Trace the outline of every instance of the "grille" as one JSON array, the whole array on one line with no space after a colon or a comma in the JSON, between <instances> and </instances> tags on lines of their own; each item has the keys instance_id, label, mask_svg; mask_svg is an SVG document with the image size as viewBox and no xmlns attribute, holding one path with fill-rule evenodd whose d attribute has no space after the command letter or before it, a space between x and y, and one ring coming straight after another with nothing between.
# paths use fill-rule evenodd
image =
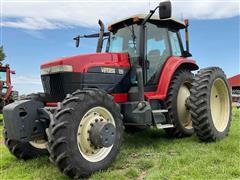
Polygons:
<instances>
[{"instance_id":1,"label":"grille","mask_svg":"<svg viewBox=\"0 0 240 180\"><path fill-rule=\"evenodd\" d=\"M44 75L41 77L43 86L44 92L54 99L59 100L63 100L65 96L64 87L64 78L59 74L53 74L49 75Z\"/></svg>"}]
</instances>

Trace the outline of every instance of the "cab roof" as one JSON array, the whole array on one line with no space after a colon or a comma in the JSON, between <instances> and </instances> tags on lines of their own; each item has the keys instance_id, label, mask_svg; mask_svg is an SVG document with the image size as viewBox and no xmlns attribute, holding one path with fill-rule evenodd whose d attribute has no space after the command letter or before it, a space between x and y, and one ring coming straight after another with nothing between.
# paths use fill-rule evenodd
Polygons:
<instances>
[{"instance_id":1,"label":"cab roof","mask_svg":"<svg viewBox=\"0 0 240 180\"><path fill-rule=\"evenodd\" d=\"M149 21L152 22L154 22L160 25L161 25L172 28L177 29L184 29L186 27L184 23L173 18L160 19L159 16L153 15L150 19ZM137 22L142 20L149 14L139 14L135 15L128 17L122 19L117 21L110 24L109 27L113 28L118 26L124 23L137 23Z\"/></svg>"}]
</instances>

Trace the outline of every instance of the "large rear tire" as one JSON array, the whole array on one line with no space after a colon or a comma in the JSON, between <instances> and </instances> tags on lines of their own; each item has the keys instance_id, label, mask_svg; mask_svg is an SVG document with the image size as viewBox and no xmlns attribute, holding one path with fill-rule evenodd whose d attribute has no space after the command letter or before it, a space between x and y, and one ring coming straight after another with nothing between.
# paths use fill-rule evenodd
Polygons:
<instances>
[{"instance_id":1,"label":"large rear tire","mask_svg":"<svg viewBox=\"0 0 240 180\"><path fill-rule=\"evenodd\" d=\"M192 123L189 111L187 105L187 101L190 95L190 92L191 84L193 80L193 74L188 70L183 70L185 69L176 71L172 79L169 87L166 101L166 105L168 110L168 119L169 123L174 125L174 128L168 128L164 130L171 136L179 138L181 137L190 136L194 133L194 130L192 126Z\"/></svg>"},{"instance_id":2,"label":"large rear tire","mask_svg":"<svg viewBox=\"0 0 240 180\"><path fill-rule=\"evenodd\" d=\"M116 157L119 151L122 139L123 129L122 117L119 105L114 102L112 97L103 91L94 89L95 90L79 90L68 96L62 103L60 108L54 117L47 131L49 142L50 159L64 174L74 178L88 177L93 173L100 170L106 169ZM95 123L102 123L100 122L110 123L114 126L116 130L114 138L112 146L106 147L101 147L93 145L91 137L92 128L95 127Z\"/></svg>"},{"instance_id":3,"label":"large rear tire","mask_svg":"<svg viewBox=\"0 0 240 180\"><path fill-rule=\"evenodd\" d=\"M223 70L217 67L211 67L213 68L208 68L200 70L196 75L192 84L190 100L190 111L193 123L193 126L195 130L197 135L201 140L206 141L213 141L224 138L228 134L230 126L231 120L231 97L229 88L227 80Z\"/></svg>"}]
</instances>

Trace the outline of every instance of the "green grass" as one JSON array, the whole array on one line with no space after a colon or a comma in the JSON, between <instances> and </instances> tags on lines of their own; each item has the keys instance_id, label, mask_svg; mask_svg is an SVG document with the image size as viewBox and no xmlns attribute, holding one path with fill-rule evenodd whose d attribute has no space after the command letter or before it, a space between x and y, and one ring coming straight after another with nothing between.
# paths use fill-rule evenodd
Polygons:
<instances>
[{"instance_id":1,"label":"green grass","mask_svg":"<svg viewBox=\"0 0 240 180\"><path fill-rule=\"evenodd\" d=\"M131 135L133 134L125 134L124 138L124 142L117 160L112 164L108 170L96 173L90 179L176 179L240 179L240 111L234 108L232 126L229 135L222 140L215 143L204 143L198 140L198 139L195 135L189 138L181 139L172 139L167 137L164 131L154 130L149 130ZM43 157L28 161L18 160L10 154L2 142L3 140L1 136L0 140L1 144L0 145L1 156L0 165L1 169L0 174L1 179L69 179L60 173L53 165L49 163L47 157Z\"/></svg>"}]
</instances>

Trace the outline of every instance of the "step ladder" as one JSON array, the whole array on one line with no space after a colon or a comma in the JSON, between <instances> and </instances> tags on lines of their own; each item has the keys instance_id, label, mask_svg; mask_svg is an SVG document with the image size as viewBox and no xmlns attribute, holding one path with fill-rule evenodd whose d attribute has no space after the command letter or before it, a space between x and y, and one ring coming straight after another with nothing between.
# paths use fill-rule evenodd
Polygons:
<instances>
[{"instance_id":1,"label":"step ladder","mask_svg":"<svg viewBox=\"0 0 240 180\"><path fill-rule=\"evenodd\" d=\"M155 124L156 124L157 129L173 128L174 127L173 124L166 124L166 119L164 113L166 113L169 111L166 109L161 109L159 110L152 110L152 112Z\"/></svg>"},{"instance_id":2,"label":"step ladder","mask_svg":"<svg viewBox=\"0 0 240 180\"><path fill-rule=\"evenodd\" d=\"M167 113L169 111L166 109L162 109L160 110L152 110L153 115L154 114Z\"/></svg>"}]
</instances>

